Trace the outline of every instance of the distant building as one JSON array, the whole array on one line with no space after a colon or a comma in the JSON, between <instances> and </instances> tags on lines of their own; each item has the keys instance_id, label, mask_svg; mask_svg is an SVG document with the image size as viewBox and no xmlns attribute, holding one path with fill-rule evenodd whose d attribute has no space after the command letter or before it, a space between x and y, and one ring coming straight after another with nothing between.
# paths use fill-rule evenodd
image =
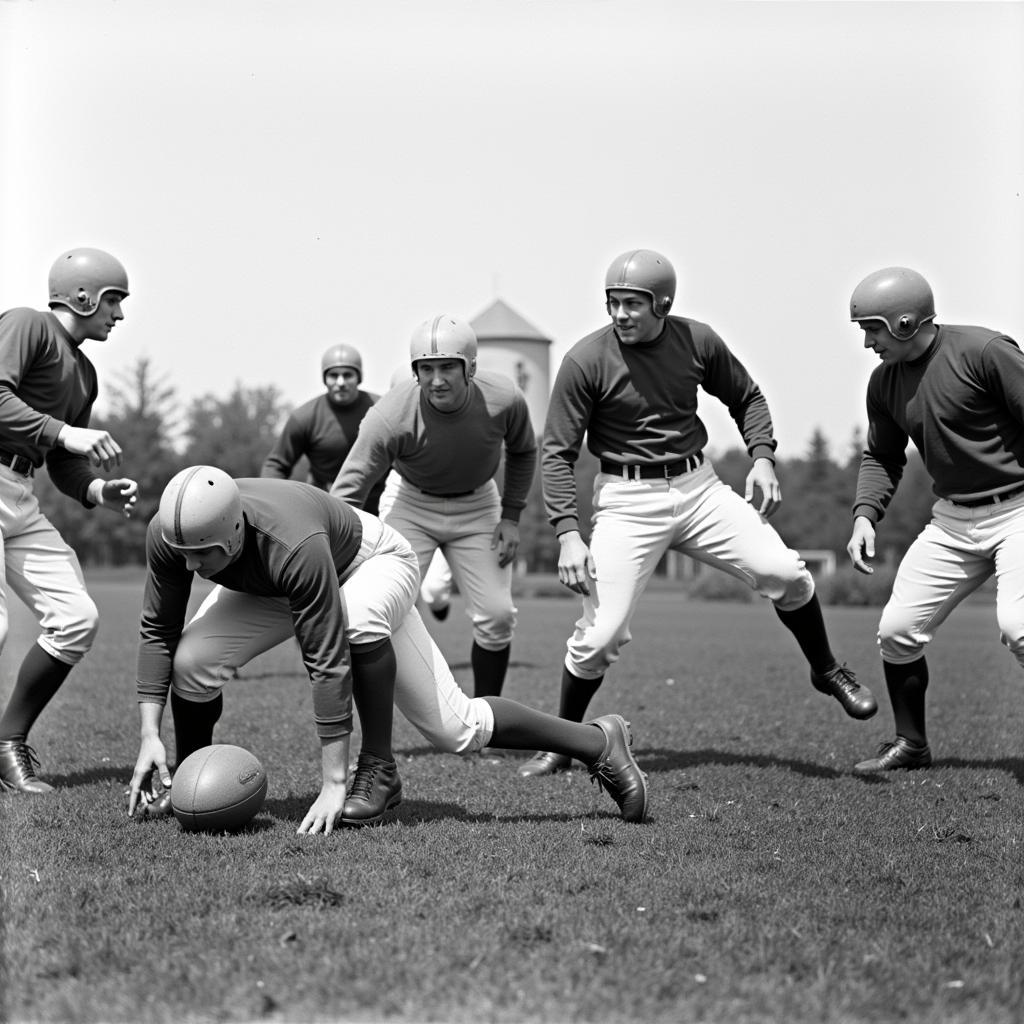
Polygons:
<instances>
[{"instance_id":1,"label":"distant building","mask_svg":"<svg viewBox=\"0 0 1024 1024\"><path fill-rule=\"evenodd\" d=\"M481 368L504 374L513 380L525 394L534 428L539 435L543 428L550 392L550 349L552 341L503 301L498 299L471 321L479 342L479 364Z\"/></svg>"}]
</instances>

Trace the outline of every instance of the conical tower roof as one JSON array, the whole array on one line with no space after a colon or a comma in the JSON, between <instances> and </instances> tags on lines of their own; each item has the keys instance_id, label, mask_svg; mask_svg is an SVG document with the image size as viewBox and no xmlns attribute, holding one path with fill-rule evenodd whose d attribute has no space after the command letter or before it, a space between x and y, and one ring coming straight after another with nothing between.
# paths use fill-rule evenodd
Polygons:
<instances>
[{"instance_id":1,"label":"conical tower roof","mask_svg":"<svg viewBox=\"0 0 1024 1024\"><path fill-rule=\"evenodd\" d=\"M551 342L547 337L501 299L496 299L493 303L477 316L470 321L479 341L521 339Z\"/></svg>"}]
</instances>

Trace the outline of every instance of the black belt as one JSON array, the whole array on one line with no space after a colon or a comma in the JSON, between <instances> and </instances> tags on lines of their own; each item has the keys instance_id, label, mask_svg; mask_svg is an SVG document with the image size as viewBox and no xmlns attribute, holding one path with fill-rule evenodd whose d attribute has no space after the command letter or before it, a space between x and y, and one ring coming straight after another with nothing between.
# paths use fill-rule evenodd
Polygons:
<instances>
[{"instance_id":1,"label":"black belt","mask_svg":"<svg viewBox=\"0 0 1024 1024\"><path fill-rule=\"evenodd\" d=\"M33 476L35 468L31 460L24 456L4 451L0 451L0 464L8 466L14 472L27 477Z\"/></svg>"},{"instance_id":2,"label":"black belt","mask_svg":"<svg viewBox=\"0 0 1024 1024\"><path fill-rule=\"evenodd\" d=\"M602 459L600 465L601 472L618 476L628 480L651 479L668 479L697 469L704 461L703 453L699 451L683 459L668 463L623 464Z\"/></svg>"},{"instance_id":3,"label":"black belt","mask_svg":"<svg viewBox=\"0 0 1024 1024\"><path fill-rule=\"evenodd\" d=\"M421 493L425 494L432 497L443 499L454 499L470 495L475 493L475 489L469 491L453 493L443 493L431 492L424 489L420 488Z\"/></svg>"},{"instance_id":4,"label":"black belt","mask_svg":"<svg viewBox=\"0 0 1024 1024\"><path fill-rule=\"evenodd\" d=\"M1010 490L981 498L962 501L950 499L954 505L972 508L1003 503L1024 493L1024 485L1022 485Z\"/></svg>"}]
</instances>

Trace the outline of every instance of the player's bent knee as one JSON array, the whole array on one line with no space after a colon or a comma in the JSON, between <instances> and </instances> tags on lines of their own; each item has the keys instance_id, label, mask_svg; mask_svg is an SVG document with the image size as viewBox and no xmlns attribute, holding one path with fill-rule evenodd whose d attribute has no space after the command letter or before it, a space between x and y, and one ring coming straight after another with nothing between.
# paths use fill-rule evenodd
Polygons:
<instances>
[{"instance_id":1,"label":"player's bent knee","mask_svg":"<svg viewBox=\"0 0 1024 1024\"><path fill-rule=\"evenodd\" d=\"M909 614L909 610L889 603L883 610L877 633L877 640L883 660L897 664L906 663L919 657L932 637L921 631L918 622Z\"/></svg>"},{"instance_id":2,"label":"player's bent knee","mask_svg":"<svg viewBox=\"0 0 1024 1024\"><path fill-rule=\"evenodd\" d=\"M482 629L478 628L473 630L473 640L480 647L486 650L493 651L503 650L511 644L515 632L511 629Z\"/></svg>"},{"instance_id":3,"label":"player's bent knee","mask_svg":"<svg viewBox=\"0 0 1024 1024\"><path fill-rule=\"evenodd\" d=\"M172 668L172 688L186 700L204 701L212 698L233 674L230 670L223 668L211 659L204 657L198 645L189 644L184 637L175 652Z\"/></svg>"},{"instance_id":4,"label":"player's bent knee","mask_svg":"<svg viewBox=\"0 0 1024 1024\"><path fill-rule=\"evenodd\" d=\"M46 631L40 638L41 646L59 660L75 664L87 654L93 645L99 632L99 612L94 602L87 595L83 594L70 612L66 621L62 622L58 629Z\"/></svg>"},{"instance_id":5,"label":"player's bent knee","mask_svg":"<svg viewBox=\"0 0 1024 1024\"><path fill-rule=\"evenodd\" d=\"M1024 667L1024 620L1015 612L997 613L997 617L1001 642L1014 656L1019 663Z\"/></svg>"},{"instance_id":6,"label":"player's bent knee","mask_svg":"<svg viewBox=\"0 0 1024 1024\"><path fill-rule=\"evenodd\" d=\"M473 753L488 745L493 734L494 726L493 710L488 702L482 698L468 698L457 716L447 716L439 729L428 731L421 730L431 744L441 751L462 756Z\"/></svg>"},{"instance_id":7,"label":"player's bent knee","mask_svg":"<svg viewBox=\"0 0 1024 1024\"><path fill-rule=\"evenodd\" d=\"M794 611L804 606L813 598L815 591L814 581L809 571L803 569L796 577L788 580L784 578L779 580L780 596L771 598L779 610L785 612Z\"/></svg>"},{"instance_id":8,"label":"player's bent knee","mask_svg":"<svg viewBox=\"0 0 1024 1024\"><path fill-rule=\"evenodd\" d=\"M926 645L926 641L905 631L885 631L880 627L878 634L878 643L883 661L895 664L905 664L920 657Z\"/></svg>"},{"instance_id":9,"label":"player's bent knee","mask_svg":"<svg viewBox=\"0 0 1024 1024\"><path fill-rule=\"evenodd\" d=\"M599 679L619 660L621 647L627 640L611 648L583 649L570 645L565 661L565 667L574 675L582 679Z\"/></svg>"},{"instance_id":10,"label":"player's bent knee","mask_svg":"<svg viewBox=\"0 0 1024 1024\"><path fill-rule=\"evenodd\" d=\"M473 619L474 638L483 646L490 649L499 649L507 645L512 639L517 622L517 616L514 609L494 609Z\"/></svg>"}]
</instances>

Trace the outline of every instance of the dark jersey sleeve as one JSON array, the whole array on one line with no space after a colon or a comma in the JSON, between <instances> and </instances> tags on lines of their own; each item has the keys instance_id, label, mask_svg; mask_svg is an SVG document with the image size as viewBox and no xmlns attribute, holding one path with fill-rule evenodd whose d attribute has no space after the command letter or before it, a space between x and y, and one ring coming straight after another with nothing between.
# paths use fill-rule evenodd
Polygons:
<instances>
[{"instance_id":1,"label":"dark jersey sleeve","mask_svg":"<svg viewBox=\"0 0 1024 1024\"><path fill-rule=\"evenodd\" d=\"M165 704L171 681L174 654L184 626L194 573L186 569L184 558L161 539L155 516L148 529L146 541L147 571L140 622L140 638L137 659L137 691L139 701Z\"/></svg>"},{"instance_id":2,"label":"dark jersey sleeve","mask_svg":"<svg viewBox=\"0 0 1024 1024\"><path fill-rule=\"evenodd\" d=\"M280 572L279 584L289 603L295 635L312 688L314 718L320 738L333 738L349 734L352 729L352 679L348 644L345 636L346 616L341 598L337 572L327 536L318 533L303 541L293 552Z\"/></svg>"},{"instance_id":3,"label":"dark jersey sleeve","mask_svg":"<svg viewBox=\"0 0 1024 1024\"><path fill-rule=\"evenodd\" d=\"M308 445L308 431L305 425L296 414L292 413L288 418L273 448L267 456L261 469L260 476L266 478L289 479L296 464L307 451Z\"/></svg>"}]
</instances>

